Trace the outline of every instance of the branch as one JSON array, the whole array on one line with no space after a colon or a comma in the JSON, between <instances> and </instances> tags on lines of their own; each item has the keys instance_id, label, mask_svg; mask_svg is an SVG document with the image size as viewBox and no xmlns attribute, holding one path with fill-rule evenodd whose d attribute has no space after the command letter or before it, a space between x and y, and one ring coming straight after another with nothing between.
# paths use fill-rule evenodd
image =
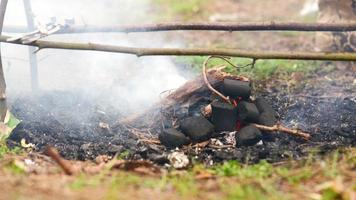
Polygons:
<instances>
[{"instance_id":1,"label":"branch","mask_svg":"<svg viewBox=\"0 0 356 200\"><path fill-rule=\"evenodd\" d=\"M310 135L309 133L306 133L299 130L294 129L290 129L283 126L279 124L277 124L271 127L257 124L252 124L254 125L259 129L265 131L274 132L279 131L287 133L291 135L301 137L306 140L309 140L311 136Z\"/></svg>"},{"instance_id":2,"label":"branch","mask_svg":"<svg viewBox=\"0 0 356 200\"><path fill-rule=\"evenodd\" d=\"M74 169L70 163L68 161L61 157L61 156L56 149L50 146L47 146L45 150L45 153L55 161L62 169L65 173L67 175L73 175L75 173Z\"/></svg>"},{"instance_id":3,"label":"branch","mask_svg":"<svg viewBox=\"0 0 356 200\"><path fill-rule=\"evenodd\" d=\"M289 22L271 22L264 22L252 23L248 22L242 23L227 22L205 23L204 22L198 23L183 23L179 22L151 24L135 25L102 26L84 25L86 26L70 26L58 32L59 33L77 33L100 32L123 32L127 33L132 32L142 32L165 31L190 30L191 31L262 31L302 31L309 32L314 31L329 32L333 32L356 31L356 22L348 23L311 23ZM15 32L22 31L26 31L26 29L21 27L15 26L9 26L6 30Z\"/></svg>"},{"instance_id":4,"label":"branch","mask_svg":"<svg viewBox=\"0 0 356 200\"><path fill-rule=\"evenodd\" d=\"M109 52L131 54L138 56L156 56L160 55L173 56L204 56L208 55L219 56L239 57L255 59L279 59L302 60L318 60L341 61L356 61L356 53L333 53L301 52L262 52L248 51L233 49L223 49L187 48L188 49L176 48L141 48L102 44L92 43L74 43L42 40L38 40L28 44L22 44L21 41L6 41L10 36L0 36L0 42L24 45L36 46L40 49L50 48L55 49L87 50Z\"/></svg>"}]
</instances>

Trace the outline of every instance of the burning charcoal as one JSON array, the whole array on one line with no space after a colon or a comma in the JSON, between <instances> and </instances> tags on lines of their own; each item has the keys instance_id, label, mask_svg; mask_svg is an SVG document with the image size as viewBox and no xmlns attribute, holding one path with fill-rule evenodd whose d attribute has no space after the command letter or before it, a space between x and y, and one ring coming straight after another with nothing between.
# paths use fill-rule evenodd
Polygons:
<instances>
[{"instance_id":1,"label":"burning charcoal","mask_svg":"<svg viewBox=\"0 0 356 200\"><path fill-rule=\"evenodd\" d=\"M246 126L239 131L235 136L237 146L251 146L256 144L262 139L262 135L259 129L252 125L248 125L250 126Z\"/></svg>"},{"instance_id":2,"label":"burning charcoal","mask_svg":"<svg viewBox=\"0 0 356 200\"><path fill-rule=\"evenodd\" d=\"M180 124L180 127L185 135L187 135L192 141L197 142L205 140L209 138L214 130L214 126L205 118L201 116L196 116L192 117L189 117L182 120Z\"/></svg>"},{"instance_id":3,"label":"burning charcoal","mask_svg":"<svg viewBox=\"0 0 356 200\"><path fill-rule=\"evenodd\" d=\"M224 79L222 86L222 90L224 94L230 97L235 99L239 97L244 98L242 99L247 100L249 99L251 94L251 90L250 83L245 81L234 80L230 79Z\"/></svg>"},{"instance_id":4,"label":"burning charcoal","mask_svg":"<svg viewBox=\"0 0 356 200\"><path fill-rule=\"evenodd\" d=\"M216 101L211 104L212 106L212 121L215 127L216 132L217 131L234 131L236 127L237 117L237 109L233 105Z\"/></svg>"},{"instance_id":5,"label":"burning charcoal","mask_svg":"<svg viewBox=\"0 0 356 200\"><path fill-rule=\"evenodd\" d=\"M260 113L270 113L270 115L272 115L276 117L278 117L278 114L277 113L268 102L268 101L263 98L257 98L254 102L257 108Z\"/></svg>"},{"instance_id":6,"label":"burning charcoal","mask_svg":"<svg viewBox=\"0 0 356 200\"><path fill-rule=\"evenodd\" d=\"M182 146L186 144L189 144L189 140L183 133L176 130L177 129L170 128L172 129L166 129L160 134L159 135L159 139L163 145L169 148L181 147Z\"/></svg>"},{"instance_id":7,"label":"burning charcoal","mask_svg":"<svg viewBox=\"0 0 356 200\"><path fill-rule=\"evenodd\" d=\"M247 122L254 123L258 122L259 116L259 112L255 104L244 101L240 101L242 102L239 102L237 108L238 116L239 120L244 121L242 122Z\"/></svg>"}]
</instances>

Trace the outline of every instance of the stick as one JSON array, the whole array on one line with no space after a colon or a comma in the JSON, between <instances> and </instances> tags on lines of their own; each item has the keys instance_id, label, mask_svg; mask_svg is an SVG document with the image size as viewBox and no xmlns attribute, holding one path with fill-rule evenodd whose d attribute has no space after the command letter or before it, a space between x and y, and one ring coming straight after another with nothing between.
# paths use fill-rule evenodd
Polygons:
<instances>
[{"instance_id":1,"label":"stick","mask_svg":"<svg viewBox=\"0 0 356 200\"><path fill-rule=\"evenodd\" d=\"M287 22L275 22L271 22L247 23L232 23L234 22L226 23L219 22L213 23L183 23L179 22L154 24L132 25L104 26L95 26L91 25L79 26L70 26L58 32L63 34L72 33L79 33L102 32L125 32L123 33L137 32L169 31L185 30L190 31L261 31L298 31L309 32L313 31L328 32L333 32L356 31L356 22L348 23L309 23ZM17 26L8 26L5 31L14 32L24 32L27 30L25 28Z\"/></svg>"},{"instance_id":2,"label":"stick","mask_svg":"<svg viewBox=\"0 0 356 200\"><path fill-rule=\"evenodd\" d=\"M2 122L5 120L7 111L6 92L6 85L4 73L3 68L1 54L1 50L0 53L0 121ZM0 9L0 36L2 33L4 18L5 14L8 1L9 0L1 0Z\"/></svg>"},{"instance_id":3,"label":"stick","mask_svg":"<svg viewBox=\"0 0 356 200\"><path fill-rule=\"evenodd\" d=\"M67 160L63 159L56 149L50 146L47 146L45 152L45 153L53 159L62 169L64 171L66 175L72 175L74 174L74 170L72 166L71 166Z\"/></svg>"},{"instance_id":4,"label":"stick","mask_svg":"<svg viewBox=\"0 0 356 200\"><path fill-rule=\"evenodd\" d=\"M35 47L29 47L28 51L29 53L30 64L31 70L31 84L33 92L38 90L38 70L37 57L35 53L36 49ZM33 19L33 15L31 7L30 0L23 0L24 8L25 8L26 18L29 32L30 31L34 31L35 29L34 21Z\"/></svg>"},{"instance_id":5,"label":"stick","mask_svg":"<svg viewBox=\"0 0 356 200\"><path fill-rule=\"evenodd\" d=\"M299 130L291 129L285 127L279 124L277 124L271 127L257 124L252 124L254 125L259 129L265 131L274 132L279 131L287 133L291 135L301 137L306 140L309 140L310 138L311 137L309 133L306 133Z\"/></svg>"},{"instance_id":6,"label":"stick","mask_svg":"<svg viewBox=\"0 0 356 200\"><path fill-rule=\"evenodd\" d=\"M209 89L210 90L214 93L219 96L225 101L226 101L226 102L231 104L231 103L230 99L215 89L210 83L207 77L206 70L206 66L208 62L211 58L214 58L214 56L210 56L204 61L202 69L203 76L203 79L206 85ZM216 58L220 58L222 57L218 57ZM225 60L224 57L223 59Z\"/></svg>"},{"instance_id":7,"label":"stick","mask_svg":"<svg viewBox=\"0 0 356 200\"><path fill-rule=\"evenodd\" d=\"M111 45L98 44L94 43L75 43L63 42L40 40L27 44L22 44L21 41L7 41L8 36L0 36L0 42L24 45L36 46L40 49L50 48L55 49L87 50L109 52L131 54L138 56L156 56L160 55L175 56L204 56L208 55L219 56L239 57L255 59L280 59L303 60L318 60L341 61L356 61L356 53L333 53L301 52L264 52L248 51L233 49L216 49L194 48L183 49L179 48L141 48Z\"/></svg>"}]
</instances>

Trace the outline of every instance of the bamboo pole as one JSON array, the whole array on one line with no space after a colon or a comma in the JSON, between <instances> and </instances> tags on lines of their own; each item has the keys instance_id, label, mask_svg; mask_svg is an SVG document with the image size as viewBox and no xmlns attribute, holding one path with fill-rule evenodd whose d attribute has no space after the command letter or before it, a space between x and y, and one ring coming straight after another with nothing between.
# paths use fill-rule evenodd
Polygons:
<instances>
[{"instance_id":1,"label":"bamboo pole","mask_svg":"<svg viewBox=\"0 0 356 200\"><path fill-rule=\"evenodd\" d=\"M48 48L55 49L89 50L94 51L98 51L119 53L130 54L138 56L157 56L161 55L172 56L204 56L208 55L219 56L239 57L255 59L279 59L302 60L318 60L341 61L356 61L356 53L347 53L303 52L264 52L248 51L233 49L229 49L189 48L185 49L179 48L141 48L102 44L92 43L74 43L42 40L38 40L28 44L24 44L20 41L6 41L10 36L0 36L0 42L40 47L39 50Z\"/></svg>"},{"instance_id":2,"label":"bamboo pole","mask_svg":"<svg viewBox=\"0 0 356 200\"><path fill-rule=\"evenodd\" d=\"M38 85L38 69L37 56L34 52L36 51L36 47L30 46L28 50L29 54L29 61L31 70L31 83L32 91L37 91L39 86ZM28 26L28 31L34 31L35 29L34 21L33 16L30 0L23 0L24 7L26 15L27 24Z\"/></svg>"},{"instance_id":3,"label":"bamboo pole","mask_svg":"<svg viewBox=\"0 0 356 200\"><path fill-rule=\"evenodd\" d=\"M4 122L7 112L6 91L6 84L5 79L2 62L1 55L1 47L0 49L0 121L3 122ZM0 35L2 35L2 32L5 14L8 1L9 0L1 0L0 7Z\"/></svg>"},{"instance_id":4,"label":"bamboo pole","mask_svg":"<svg viewBox=\"0 0 356 200\"><path fill-rule=\"evenodd\" d=\"M87 25L83 26L68 26L55 34L64 33L78 33L101 32L123 32L127 33L134 32L142 32L165 31L175 31L179 30L198 31L231 31L229 32L238 31L297 31L310 32L314 31L325 32L335 32L356 31L356 22L342 23L311 23L289 22L270 22L259 22L255 23L251 22L236 23L232 22L228 23L224 22L210 23L183 23L179 22L151 24L135 25L102 26ZM17 26L8 26L10 27L5 27L6 31L13 32L24 32L27 30L25 28Z\"/></svg>"}]
</instances>

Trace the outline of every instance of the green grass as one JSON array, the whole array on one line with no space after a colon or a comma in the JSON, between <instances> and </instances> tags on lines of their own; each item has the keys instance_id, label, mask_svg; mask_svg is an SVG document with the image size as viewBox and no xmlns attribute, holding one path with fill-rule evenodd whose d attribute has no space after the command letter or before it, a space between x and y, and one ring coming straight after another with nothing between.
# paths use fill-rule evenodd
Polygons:
<instances>
[{"instance_id":1,"label":"green grass","mask_svg":"<svg viewBox=\"0 0 356 200\"><path fill-rule=\"evenodd\" d=\"M20 120L16 118L13 114L10 113L10 118L8 122L5 124L12 129L16 127L20 122Z\"/></svg>"},{"instance_id":2,"label":"green grass","mask_svg":"<svg viewBox=\"0 0 356 200\"><path fill-rule=\"evenodd\" d=\"M285 75L289 75L294 72L302 72L306 75L312 72L317 69L321 64L321 62L315 61L277 60L258 60L255 64L253 68L251 66L239 69L237 69L229 65L225 62L219 59L214 59L209 62L209 67L225 64L227 66L225 70L226 71L233 74L237 74L247 76L255 80L260 80L267 79L273 76ZM202 65L206 57L202 56L192 56L190 57L176 57L175 62L179 65L189 66L195 74L201 73ZM235 65L240 66L244 66L251 63L252 61L251 59L237 58L232 58L231 60Z\"/></svg>"},{"instance_id":3,"label":"green grass","mask_svg":"<svg viewBox=\"0 0 356 200\"><path fill-rule=\"evenodd\" d=\"M355 153L354 149L338 150L324 157L320 157L316 154L312 154L307 158L297 162L291 161L281 165L273 165L265 161L250 165L242 164L236 161L231 161L220 164L213 167L205 167L204 165L197 163L190 169L186 171L178 171L174 170L157 177L147 176L142 176L138 174L126 172L106 170L98 175L92 176L84 174L78 175L69 188L75 191L101 187L107 188L106 199L115 199L121 195L123 191L142 191L152 190L164 193L170 193L175 197L182 199L201 199L201 193L207 199L216 199L216 195L221 199L251 199L256 200L269 199L273 200L282 199L295 199L296 197L306 197L305 191L310 191L310 184L314 187L323 183L336 180L341 177L347 177L356 164ZM333 199L341 197L343 193L331 187L327 187L317 192L323 200ZM206 187L207 180L200 180L195 177L202 173L208 173L213 175L217 178L212 179L212 186ZM210 191L212 187L214 191Z\"/></svg>"},{"instance_id":4,"label":"green grass","mask_svg":"<svg viewBox=\"0 0 356 200\"><path fill-rule=\"evenodd\" d=\"M153 0L154 3L164 9L161 15L158 16L159 20L171 20L176 17L179 16L183 19L185 20L189 20L192 16L197 15L195 14L203 15L203 10L202 8L204 4L208 3L209 0L157 0Z\"/></svg>"},{"instance_id":5,"label":"green grass","mask_svg":"<svg viewBox=\"0 0 356 200\"><path fill-rule=\"evenodd\" d=\"M22 149L20 148L9 149L6 144L6 140L8 136L11 133L0 133L0 160L6 154L18 154L22 153ZM11 130L15 128L20 122L20 121L11 114L10 117L9 121L6 124Z\"/></svg>"}]
</instances>

